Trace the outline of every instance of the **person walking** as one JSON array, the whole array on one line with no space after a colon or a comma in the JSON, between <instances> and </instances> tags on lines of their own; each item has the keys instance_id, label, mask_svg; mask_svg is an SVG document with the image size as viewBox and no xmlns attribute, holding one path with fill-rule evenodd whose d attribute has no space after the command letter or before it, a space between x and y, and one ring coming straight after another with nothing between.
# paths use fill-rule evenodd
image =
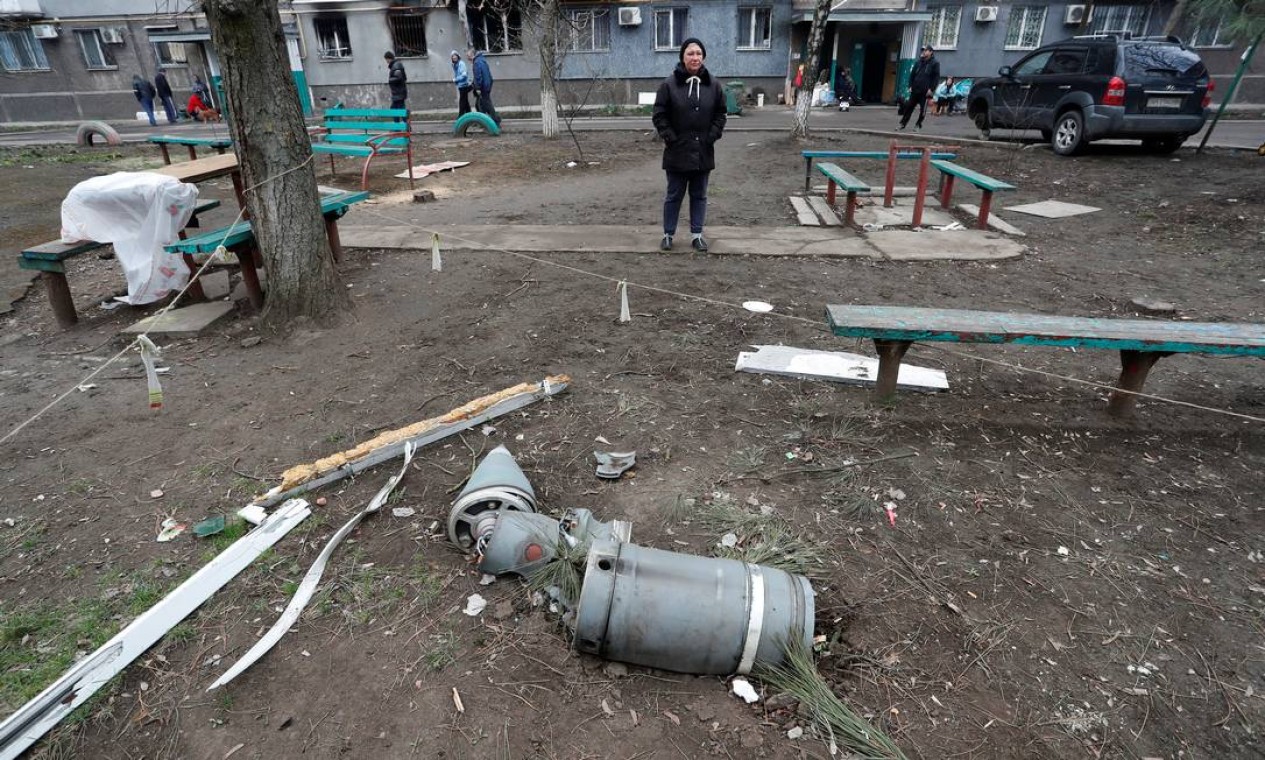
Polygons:
<instances>
[{"instance_id":1,"label":"person walking","mask_svg":"<svg viewBox=\"0 0 1265 760\"><path fill-rule=\"evenodd\" d=\"M492 74L482 52L470 48L467 54L473 69L473 86L478 99L477 106L479 111L489 116L499 127L501 123L501 118L497 113L491 97L493 82Z\"/></svg>"},{"instance_id":2,"label":"person walking","mask_svg":"<svg viewBox=\"0 0 1265 760\"><path fill-rule=\"evenodd\" d=\"M472 86L469 70L458 51L453 50L450 57L454 73L454 83L458 91L459 117L471 111L469 96Z\"/></svg>"},{"instance_id":3,"label":"person walking","mask_svg":"<svg viewBox=\"0 0 1265 760\"><path fill-rule=\"evenodd\" d=\"M910 95L902 107L899 130L904 130L907 126L916 105L919 110L916 129L922 129L929 94L940 81L940 65L934 54L934 47L927 45L922 48L919 60L915 62L909 79Z\"/></svg>"},{"instance_id":4,"label":"person walking","mask_svg":"<svg viewBox=\"0 0 1265 760\"><path fill-rule=\"evenodd\" d=\"M154 84L156 89L157 97L161 100L169 123L174 124L180 119L174 103L172 90L164 72L160 71L155 76Z\"/></svg>"},{"instance_id":5,"label":"person walking","mask_svg":"<svg viewBox=\"0 0 1265 760\"><path fill-rule=\"evenodd\" d=\"M671 250L683 199L688 189L690 201L689 211L692 246L696 251L707 252L708 244L703 235L710 172L715 168L714 144L722 137L726 121L725 99L719 81L712 77L704 65L706 51L702 41L690 37L681 45L678 63L674 70L658 87L651 121L664 144L662 167L666 174L667 186L663 209L663 235L660 250Z\"/></svg>"},{"instance_id":6,"label":"person walking","mask_svg":"<svg viewBox=\"0 0 1265 760\"><path fill-rule=\"evenodd\" d=\"M153 85L147 80L138 75L134 75L132 80L134 94L137 100L141 105L148 117L149 122L151 126L157 126L153 108L156 91Z\"/></svg>"},{"instance_id":7,"label":"person walking","mask_svg":"<svg viewBox=\"0 0 1265 760\"><path fill-rule=\"evenodd\" d=\"M402 61L398 61L392 51L388 51L383 55L388 67L388 83L391 99L390 110L406 109L407 91L407 77Z\"/></svg>"}]
</instances>

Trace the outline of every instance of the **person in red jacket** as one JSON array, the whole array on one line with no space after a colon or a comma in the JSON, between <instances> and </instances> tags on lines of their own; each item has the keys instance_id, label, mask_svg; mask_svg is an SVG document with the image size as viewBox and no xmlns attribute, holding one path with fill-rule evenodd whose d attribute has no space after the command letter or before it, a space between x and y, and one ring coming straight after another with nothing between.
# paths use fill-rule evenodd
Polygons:
<instances>
[{"instance_id":1,"label":"person in red jacket","mask_svg":"<svg viewBox=\"0 0 1265 760\"><path fill-rule=\"evenodd\" d=\"M186 110L191 118L204 122L221 121L221 116L217 111L205 105L198 93L193 93L189 99Z\"/></svg>"}]
</instances>

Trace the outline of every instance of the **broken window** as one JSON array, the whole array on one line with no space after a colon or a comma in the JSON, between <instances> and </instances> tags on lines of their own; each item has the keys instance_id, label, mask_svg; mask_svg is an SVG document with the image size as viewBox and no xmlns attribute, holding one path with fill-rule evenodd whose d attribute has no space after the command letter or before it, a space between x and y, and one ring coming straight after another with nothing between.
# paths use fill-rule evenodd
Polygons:
<instances>
[{"instance_id":1,"label":"broken window","mask_svg":"<svg viewBox=\"0 0 1265 760\"><path fill-rule=\"evenodd\" d=\"M99 31L95 29L88 30L76 30L75 34L83 54L86 66L90 70L109 70L117 68L116 62L109 48L104 45Z\"/></svg>"},{"instance_id":2,"label":"broken window","mask_svg":"<svg viewBox=\"0 0 1265 760\"><path fill-rule=\"evenodd\" d=\"M318 54L319 58L325 60L343 60L352 58L352 50L350 44L346 17L322 17L314 19L313 23L317 40Z\"/></svg>"},{"instance_id":3,"label":"broken window","mask_svg":"<svg viewBox=\"0 0 1265 760\"><path fill-rule=\"evenodd\" d=\"M485 0L479 8L471 5L466 9L473 44L476 49L492 53L521 52L523 48L522 41L522 19L518 8L507 7L503 9L499 8L490 0Z\"/></svg>"},{"instance_id":4,"label":"broken window","mask_svg":"<svg viewBox=\"0 0 1265 760\"><path fill-rule=\"evenodd\" d=\"M414 57L425 57L428 53L426 37L426 12L421 9L408 8L388 10L388 22L392 35L394 51L397 57L405 58Z\"/></svg>"},{"instance_id":5,"label":"broken window","mask_svg":"<svg viewBox=\"0 0 1265 760\"><path fill-rule=\"evenodd\" d=\"M187 56L184 42L152 42L155 58L160 67L183 66L187 64ZM162 31L177 31L177 26L169 26L165 27L146 27L147 33Z\"/></svg>"},{"instance_id":6,"label":"broken window","mask_svg":"<svg viewBox=\"0 0 1265 760\"><path fill-rule=\"evenodd\" d=\"M568 25L567 33L569 37L568 49L572 51L585 52L606 51L610 49L610 14L608 9L589 9L567 11Z\"/></svg>"}]
</instances>

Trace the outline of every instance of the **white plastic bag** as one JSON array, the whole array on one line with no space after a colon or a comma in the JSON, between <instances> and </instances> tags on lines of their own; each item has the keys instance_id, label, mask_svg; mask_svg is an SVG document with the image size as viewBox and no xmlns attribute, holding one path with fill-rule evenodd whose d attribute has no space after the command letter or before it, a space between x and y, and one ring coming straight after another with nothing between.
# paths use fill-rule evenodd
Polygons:
<instances>
[{"instance_id":1,"label":"white plastic bag","mask_svg":"<svg viewBox=\"0 0 1265 760\"><path fill-rule=\"evenodd\" d=\"M179 256L165 252L163 246L174 242L192 214L198 198L197 187L160 174L145 172L119 172L83 181L73 188L62 203L62 236L63 241L90 240L112 243L128 281L128 295L118 300L133 304L144 304L159 300L187 284L189 272Z\"/></svg>"}]
</instances>

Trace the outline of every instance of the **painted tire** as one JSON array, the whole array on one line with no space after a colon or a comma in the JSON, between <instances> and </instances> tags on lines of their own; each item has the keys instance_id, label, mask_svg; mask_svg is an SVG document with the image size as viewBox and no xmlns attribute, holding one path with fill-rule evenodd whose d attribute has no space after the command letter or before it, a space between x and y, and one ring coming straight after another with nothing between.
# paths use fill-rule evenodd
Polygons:
<instances>
[{"instance_id":1,"label":"painted tire","mask_svg":"<svg viewBox=\"0 0 1265 760\"><path fill-rule=\"evenodd\" d=\"M114 128L101 121L90 121L79 124L75 140L79 146L92 146L94 136L100 136L109 146L117 146L122 145L122 139Z\"/></svg>"},{"instance_id":2,"label":"painted tire","mask_svg":"<svg viewBox=\"0 0 1265 760\"><path fill-rule=\"evenodd\" d=\"M480 127L490 135L497 136L502 132L492 118L480 112L472 112L460 116L455 122L453 128L453 134L463 137L467 136L471 127Z\"/></svg>"}]
</instances>

